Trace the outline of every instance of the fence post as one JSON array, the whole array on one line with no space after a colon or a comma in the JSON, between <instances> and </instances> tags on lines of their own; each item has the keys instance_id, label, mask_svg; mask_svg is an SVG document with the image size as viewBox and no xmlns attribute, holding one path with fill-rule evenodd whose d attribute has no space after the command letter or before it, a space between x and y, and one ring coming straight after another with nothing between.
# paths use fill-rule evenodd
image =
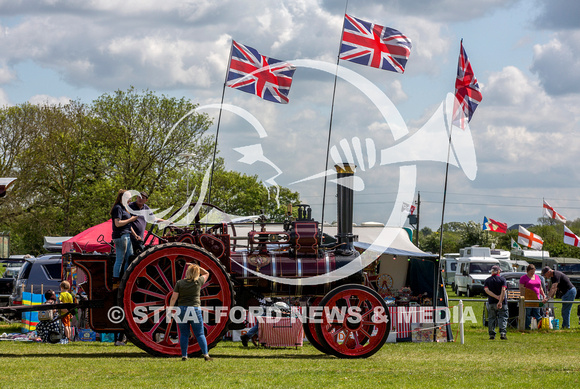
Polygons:
<instances>
[{"instance_id":1,"label":"fence post","mask_svg":"<svg viewBox=\"0 0 580 389\"><path fill-rule=\"evenodd\" d=\"M459 307L459 324L460 340L460 344L464 344L464 328L463 309L463 301L461 300L459 300L458 309Z\"/></svg>"},{"instance_id":2,"label":"fence post","mask_svg":"<svg viewBox=\"0 0 580 389\"><path fill-rule=\"evenodd\" d=\"M519 296L519 300L518 307L519 308L518 313L518 330L520 331L524 331L525 329L526 310L525 307L525 297L523 296Z\"/></svg>"}]
</instances>

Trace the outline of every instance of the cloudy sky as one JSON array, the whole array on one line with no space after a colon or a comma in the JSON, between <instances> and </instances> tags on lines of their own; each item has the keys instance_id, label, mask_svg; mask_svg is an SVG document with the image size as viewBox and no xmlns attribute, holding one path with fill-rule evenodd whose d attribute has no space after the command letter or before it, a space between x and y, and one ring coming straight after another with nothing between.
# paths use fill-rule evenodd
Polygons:
<instances>
[{"instance_id":1,"label":"cloudy sky","mask_svg":"<svg viewBox=\"0 0 580 389\"><path fill-rule=\"evenodd\" d=\"M542 198L570 220L580 217L579 171L578 167L580 103L580 2L561 0L485 0L467 3L463 0L419 1L349 0L347 14L401 31L414 42L404 75L340 61L340 65L365 78L393 103L409 133L402 138L392 132L393 114L386 118L358 85L341 78L337 80L330 146L354 148L355 137L363 143L363 159L357 160L357 175L364 183L364 190L355 193L355 222L402 220L395 198L414 199L421 193L421 226L438 227L441 216L446 163L432 162L402 162L379 166L379 153L401 143L410 151L424 149L425 159L446 159L447 148L435 148L422 136L411 137L437 113L448 92L453 92L461 38L483 92L483 99L470 124L477 162L477 177L471 182L461 168L450 166L445 221L482 221L484 216L508 223L534 223L542 214ZM65 103L73 98L88 102L103 94L133 86L139 90L148 89L171 96L186 97L201 105L220 103L232 39L255 48L265 55L284 60L306 60L336 65L346 1L271 0L115 1L30 1L0 0L0 105L31 103ZM320 220L324 179L293 183L324 171L335 74L305 66L297 67L287 105L275 104L227 87L223 102L244 109L260 122L268 136L261 137L243 116L224 110L219 135L220 154L229 168L269 179L281 171L275 182L301 193L301 200L312 205L315 217ZM249 166L235 148L260 145L265 159ZM336 219L335 186L329 183L326 195L325 221ZM410 183L414 193L402 195L400 182ZM218 110L209 107L206 112L217 120Z\"/></svg>"}]
</instances>

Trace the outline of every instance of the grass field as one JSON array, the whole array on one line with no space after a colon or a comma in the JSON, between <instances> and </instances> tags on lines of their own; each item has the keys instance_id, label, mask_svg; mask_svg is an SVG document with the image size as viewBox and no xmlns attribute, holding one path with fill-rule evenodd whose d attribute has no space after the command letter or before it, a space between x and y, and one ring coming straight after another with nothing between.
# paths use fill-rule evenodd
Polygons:
<instances>
[{"instance_id":1,"label":"grass field","mask_svg":"<svg viewBox=\"0 0 580 389\"><path fill-rule=\"evenodd\" d=\"M216 359L212 362L194 359L184 362L176 358L154 358L132 345L116 347L109 343L81 342L59 345L2 341L0 345L0 388L24 387L157 388L189 387L226 388L357 388L398 387L426 388L509 387L580 388L580 333L577 317L573 315L573 329L547 332L526 332L508 331L508 341L488 340L487 330L481 326L482 303L466 301L465 306L471 306L479 323L466 323L465 343L408 343L386 344L375 356L360 360L346 360L324 355L308 344L300 349L243 349L239 343L222 342L209 352ZM6 332L15 328L0 325L0 332ZM457 334L457 325L453 325L453 335Z\"/></svg>"}]
</instances>

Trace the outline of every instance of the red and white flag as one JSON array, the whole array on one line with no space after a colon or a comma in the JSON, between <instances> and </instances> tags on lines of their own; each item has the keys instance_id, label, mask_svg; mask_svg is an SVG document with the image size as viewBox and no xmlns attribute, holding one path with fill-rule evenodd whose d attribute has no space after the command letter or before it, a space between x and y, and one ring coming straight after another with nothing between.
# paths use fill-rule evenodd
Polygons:
<instances>
[{"instance_id":1,"label":"red and white flag","mask_svg":"<svg viewBox=\"0 0 580 389\"><path fill-rule=\"evenodd\" d=\"M578 247L580 247L580 238L576 235L569 229L565 226L564 227L564 243L570 245Z\"/></svg>"},{"instance_id":2,"label":"red and white flag","mask_svg":"<svg viewBox=\"0 0 580 389\"><path fill-rule=\"evenodd\" d=\"M541 250L544 242L540 236L531 232L530 232L521 226L519 226L518 239L518 243L526 247L534 249Z\"/></svg>"},{"instance_id":3,"label":"red and white flag","mask_svg":"<svg viewBox=\"0 0 580 389\"><path fill-rule=\"evenodd\" d=\"M556 212L553 207L552 207L544 200L543 202L543 206L545 214L549 217L553 219L557 220L563 223L566 223L566 218L562 215Z\"/></svg>"}]
</instances>

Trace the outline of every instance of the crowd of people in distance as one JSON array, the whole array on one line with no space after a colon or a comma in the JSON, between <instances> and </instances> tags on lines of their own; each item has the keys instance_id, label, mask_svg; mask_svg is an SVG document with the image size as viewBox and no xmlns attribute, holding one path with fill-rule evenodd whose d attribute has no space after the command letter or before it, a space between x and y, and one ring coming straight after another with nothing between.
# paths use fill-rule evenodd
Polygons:
<instances>
[{"instance_id":1,"label":"crowd of people in distance","mask_svg":"<svg viewBox=\"0 0 580 389\"><path fill-rule=\"evenodd\" d=\"M541 279L536 273L536 267L531 263L526 269L526 273L519 280L520 295L526 299L526 307L525 330L531 330L532 317L538 324L546 315L546 311L540 305L540 301L543 305L555 297L557 293L561 294L563 303L561 308L562 320L561 329L570 329L570 319L572 307L577 291L566 274L546 266L541 271L542 276L551 281L551 286L548 292L543 289ZM499 327L500 336L501 340L507 340L508 309L507 298L507 284L505 279L500 275L501 271L499 266L492 266L491 275L484 283L484 290L488 297L488 332L490 341L495 339L496 334L495 327Z\"/></svg>"}]
</instances>

